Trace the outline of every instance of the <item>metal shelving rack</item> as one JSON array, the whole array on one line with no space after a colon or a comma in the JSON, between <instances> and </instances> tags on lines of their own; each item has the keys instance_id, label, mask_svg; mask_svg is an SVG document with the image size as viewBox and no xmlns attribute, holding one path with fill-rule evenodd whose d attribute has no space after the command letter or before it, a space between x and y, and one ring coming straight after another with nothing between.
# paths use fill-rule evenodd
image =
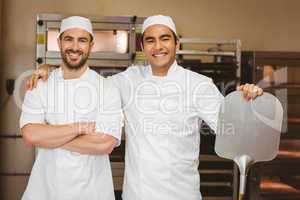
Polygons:
<instances>
[{"instance_id":1,"label":"metal shelving rack","mask_svg":"<svg viewBox=\"0 0 300 200\"><path fill-rule=\"evenodd\" d=\"M177 53L178 59L178 63L184 67L212 78L222 93L224 95L225 95L232 91L240 80L241 73L241 41L238 39L216 39L194 38L180 38L181 48ZM201 182L200 188L204 200L228 200L237 199L238 179L238 170L235 164L231 161L220 158L215 154L214 147L215 137L211 130L204 123L201 132L200 162L199 167Z\"/></svg>"},{"instance_id":2,"label":"metal shelving rack","mask_svg":"<svg viewBox=\"0 0 300 200\"><path fill-rule=\"evenodd\" d=\"M237 68L236 71L236 75L239 79L240 77L241 65L241 41L238 39L224 39L192 38L180 38L180 43L182 47L177 53L177 55L186 56L212 56L216 58L217 58L213 64L221 63L225 63L222 61L222 57L230 57L232 62L231 63L231 64L235 64ZM207 45L211 45L211 47L210 48L202 49L185 49L183 46L187 44L196 44L204 46ZM227 48L229 45L230 49Z\"/></svg>"},{"instance_id":3,"label":"metal shelving rack","mask_svg":"<svg viewBox=\"0 0 300 200\"><path fill-rule=\"evenodd\" d=\"M278 156L271 162L257 164L251 169L248 181L249 182L248 195L248 200L296 200L300 199L300 171L299 167L300 163L300 77L300 52L257 52L242 52L242 82L252 82L261 86L264 90L273 94L281 101L284 109L284 119L280 145Z\"/></svg>"}]
</instances>

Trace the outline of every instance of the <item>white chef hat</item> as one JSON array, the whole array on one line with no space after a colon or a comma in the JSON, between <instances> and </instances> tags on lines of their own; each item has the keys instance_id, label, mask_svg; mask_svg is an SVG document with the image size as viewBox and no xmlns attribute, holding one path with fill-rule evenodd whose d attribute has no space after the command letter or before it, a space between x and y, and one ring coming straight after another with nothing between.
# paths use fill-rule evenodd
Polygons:
<instances>
[{"instance_id":1,"label":"white chef hat","mask_svg":"<svg viewBox=\"0 0 300 200\"><path fill-rule=\"evenodd\" d=\"M62 20L60 28L59 36L65 31L69 29L75 28L79 28L84 30L91 34L92 36L93 37L94 37L92 25L91 21L87 18L79 16L71 16Z\"/></svg>"},{"instance_id":2,"label":"white chef hat","mask_svg":"<svg viewBox=\"0 0 300 200\"><path fill-rule=\"evenodd\" d=\"M144 20L144 22L142 28L142 35L146 29L151 26L154 25L158 24L167 26L169 28L177 35L176 31L176 27L175 24L170 16L158 15L153 15L155 16L150 16Z\"/></svg>"}]
</instances>

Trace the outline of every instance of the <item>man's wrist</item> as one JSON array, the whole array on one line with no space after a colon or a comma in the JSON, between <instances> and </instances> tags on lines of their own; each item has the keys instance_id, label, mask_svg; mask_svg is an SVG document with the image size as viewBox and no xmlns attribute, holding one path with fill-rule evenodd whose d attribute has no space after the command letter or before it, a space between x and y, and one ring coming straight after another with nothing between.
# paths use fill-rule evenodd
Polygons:
<instances>
[{"instance_id":1,"label":"man's wrist","mask_svg":"<svg viewBox=\"0 0 300 200\"><path fill-rule=\"evenodd\" d=\"M80 128L80 124L78 123L72 123L67 125L68 127L68 128L73 135L77 136L81 134Z\"/></svg>"}]
</instances>

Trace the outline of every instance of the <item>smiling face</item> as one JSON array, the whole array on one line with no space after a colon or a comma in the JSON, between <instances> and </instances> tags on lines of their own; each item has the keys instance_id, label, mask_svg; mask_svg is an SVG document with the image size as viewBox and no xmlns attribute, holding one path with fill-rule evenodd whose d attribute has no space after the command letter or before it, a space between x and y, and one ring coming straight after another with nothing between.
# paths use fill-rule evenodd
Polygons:
<instances>
[{"instance_id":1,"label":"smiling face","mask_svg":"<svg viewBox=\"0 0 300 200\"><path fill-rule=\"evenodd\" d=\"M152 68L153 73L155 73L155 71L166 72L163 74L167 75L168 70L175 60L176 52L179 48L179 43L174 36L173 32L166 26L157 24L151 26L146 29L143 35L143 50L145 55L147 59L150 63Z\"/></svg>"},{"instance_id":2,"label":"smiling face","mask_svg":"<svg viewBox=\"0 0 300 200\"><path fill-rule=\"evenodd\" d=\"M85 64L88 58L93 45L92 38L90 34L86 31L82 29L78 28L72 28L74 29L69 29L62 33L62 34L58 40L58 44L60 48L62 59L66 67L70 69L78 69L82 68Z\"/></svg>"}]
</instances>

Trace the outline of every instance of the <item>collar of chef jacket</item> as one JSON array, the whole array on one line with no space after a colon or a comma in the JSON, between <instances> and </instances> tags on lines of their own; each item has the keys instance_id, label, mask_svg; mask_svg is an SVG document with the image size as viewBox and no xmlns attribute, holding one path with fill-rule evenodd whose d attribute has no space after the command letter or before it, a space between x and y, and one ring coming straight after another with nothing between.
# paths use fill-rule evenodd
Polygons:
<instances>
[{"instance_id":1,"label":"collar of chef jacket","mask_svg":"<svg viewBox=\"0 0 300 200\"><path fill-rule=\"evenodd\" d=\"M153 75L152 70L152 69L151 65L147 65L144 70L145 77L152 79L155 79L160 80L169 78L175 74L177 70L178 66L176 61L176 59L170 67L168 71L166 76L157 76Z\"/></svg>"},{"instance_id":2,"label":"collar of chef jacket","mask_svg":"<svg viewBox=\"0 0 300 200\"><path fill-rule=\"evenodd\" d=\"M88 76L90 68L88 66L82 75L80 77L72 79L64 79L63 74L63 72L62 67L59 67L57 73L57 77L59 80L68 81L73 81L84 80L88 80Z\"/></svg>"}]
</instances>

